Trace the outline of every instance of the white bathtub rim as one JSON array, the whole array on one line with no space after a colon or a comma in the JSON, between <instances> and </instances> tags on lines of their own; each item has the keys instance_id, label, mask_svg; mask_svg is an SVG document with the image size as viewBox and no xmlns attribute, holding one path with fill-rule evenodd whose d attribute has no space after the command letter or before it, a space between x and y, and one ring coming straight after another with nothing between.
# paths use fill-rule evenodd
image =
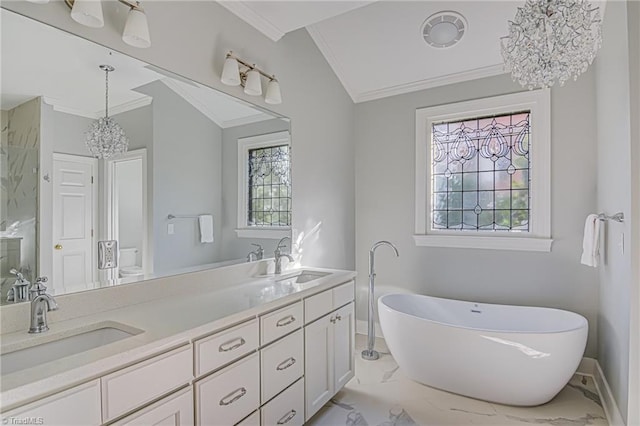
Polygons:
<instances>
[{"instance_id":1,"label":"white bathtub rim","mask_svg":"<svg viewBox=\"0 0 640 426\"><path fill-rule=\"evenodd\" d=\"M477 331L489 333L519 334L524 335L544 335L568 333L588 328L588 322L585 317L575 312L561 309L535 306L513 305L492 303L476 302L417 294L395 293L388 293L378 298L378 310L385 309L401 315L405 317L423 321L447 327L463 330ZM471 327L425 318L411 314L395 309L384 303L384 299L392 296L407 296L460 302L461 303L479 304L487 306L526 308L541 310L557 311L570 314L578 317L577 319L582 323L578 326L559 330L540 330L532 331L512 330Z\"/></svg>"}]
</instances>

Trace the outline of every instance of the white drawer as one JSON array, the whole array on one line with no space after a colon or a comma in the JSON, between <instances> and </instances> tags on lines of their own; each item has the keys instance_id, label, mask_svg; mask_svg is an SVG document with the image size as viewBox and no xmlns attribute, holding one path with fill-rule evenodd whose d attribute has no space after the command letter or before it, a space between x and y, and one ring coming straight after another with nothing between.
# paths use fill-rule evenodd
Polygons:
<instances>
[{"instance_id":1,"label":"white drawer","mask_svg":"<svg viewBox=\"0 0 640 426\"><path fill-rule=\"evenodd\" d=\"M258 320L254 319L234 327L211 336L200 339L194 342L195 358L195 366L196 376L203 375L227 364L258 348L259 334Z\"/></svg>"},{"instance_id":2,"label":"white drawer","mask_svg":"<svg viewBox=\"0 0 640 426\"><path fill-rule=\"evenodd\" d=\"M302 301L265 315L260 318L261 336L261 345L265 345L299 328L303 325L303 308Z\"/></svg>"},{"instance_id":3,"label":"white drawer","mask_svg":"<svg viewBox=\"0 0 640 426\"><path fill-rule=\"evenodd\" d=\"M261 351L261 379L262 387L261 391L262 403L265 403L292 383L304 374L304 354L303 331L298 329L298 331L286 337Z\"/></svg>"},{"instance_id":4,"label":"white drawer","mask_svg":"<svg viewBox=\"0 0 640 426\"><path fill-rule=\"evenodd\" d=\"M89 383L83 384L8 412L1 413L5 424L19 424L12 422L12 418L16 420L27 418L42 419L46 425L52 425L67 426L76 425L80 426L101 424L100 391L100 381L96 380Z\"/></svg>"},{"instance_id":5,"label":"white drawer","mask_svg":"<svg viewBox=\"0 0 640 426\"><path fill-rule=\"evenodd\" d=\"M275 426L279 425L296 426L302 426L304 423L304 378L302 378L271 401L262 408L262 426Z\"/></svg>"},{"instance_id":6,"label":"white drawer","mask_svg":"<svg viewBox=\"0 0 640 426\"><path fill-rule=\"evenodd\" d=\"M195 383L196 397L196 420L198 425L234 425L260 406L260 376L259 357L257 353L247 357L218 372Z\"/></svg>"},{"instance_id":7,"label":"white drawer","mask_svg":"<svg viewBox=\"0 0 640 426\"><path fill-rule=\"evenodd\" d=\"M137 425L142 426L151 425L174 426L192 426L196 423L194 422L193 401L193 392L191 386L169 396L111 425L114 426L133 426Z\"/></svg>"},{"instance_id":8,"label":"white drawer","mask_svg":"<svg viewBox=\"0 0 640 426\"><path fill-rule=\"evenodd\" d=\"M237 426L260 426L261 422L260 410L256 410L256 411L236 425Z\"/></svg>"},{"instance_id":9,"label":"white drawer","mask_svg":"<svg viewBox=\"0 0 640 426\"><path fill-rule=\"evenodd\" d=\"M102 388L103 414L105 422L128 412L189 382L193 376L193 361L191 346L185 346L105 376L101 380Z\"/></svg>"},{"instance_id":10,"label":"white drawer","mask_svg":"<svg viewBox=\"0 0 640 426\"><path fill-rule=\"evenodd\" d=\"M345 305L349 303L354 300L355 294L354 282L352 280L351 282L341 285L332 289L333 297L333 308L336 309Z\"/></svg>"},{"instance_id":11,"label":"white drawer","mask_svg":"<svg viewBox=\"0 0 640 426\"><path fill-rule=\"evenodd\" d=\"M333 298L331 289L310 297L304 300L305 324L323 316L332 310L333 306Z\"/></svg>"}]
</instances>

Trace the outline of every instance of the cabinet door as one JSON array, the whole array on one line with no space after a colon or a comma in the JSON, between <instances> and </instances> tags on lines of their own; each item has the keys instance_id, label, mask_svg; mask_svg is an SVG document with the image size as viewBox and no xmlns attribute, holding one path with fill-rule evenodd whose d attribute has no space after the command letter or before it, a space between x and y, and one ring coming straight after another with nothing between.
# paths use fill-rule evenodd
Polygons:
<instances>
[{"instance_id":1,"label":"cabinet door","mask_svg":"<svg viewBox=\"0 0 640 426\"><path fill-rule=\"evenodd\" d=\"M78 386L11 411L2 413L3 424L21 424L20 421L26 418L34 422L29 424L40 424L66 426L76 425L80 426L102 424L100 402L100 380L95 381Z\"/></svg>"},{"instance_id":2,"label":"cabinet door","mask_svg":"<svg viewBox=\"0 0 640 426\"><path fill-rule=\"evenodd\" d=\"M354 353L355 347L354 343L355 331L354 304L353 302L332 313L336 321L333 326L334 342L334 393L338 392L354 375Z\"/></svg>"},{"instance_id":3,"label":"cabinet door","mask_svg":"<svg viewBox=\"0 0 640 426\"><path fill-rule=\"evenodd\" d=\"M311 324L305 327L305 378L306 420L308 420L334 395L333 390L334 379L333 372L334 365L333 330L334 325L331 320L334 318L332 314L328 314Z\"/></svg>"},{"instance_id":4,"label":"cabinet door","mask_svg":"<svg viewBox=\"0 0 640 426\"><path fill-rule=\"evenodd\" d=\"M190 387L173 394L142 410L127 417L119 422L115 423L113 426L133 426L137 425L144 426L194 426L193 393Z\"/></svg>"}]
</instances>

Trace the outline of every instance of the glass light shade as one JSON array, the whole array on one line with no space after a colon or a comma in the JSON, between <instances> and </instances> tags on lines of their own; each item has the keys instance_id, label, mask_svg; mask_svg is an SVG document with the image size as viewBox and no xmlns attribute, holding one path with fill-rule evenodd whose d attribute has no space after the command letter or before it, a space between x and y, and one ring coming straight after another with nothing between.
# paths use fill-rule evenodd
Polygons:
<instances>
[{"instance_id":1,"label":"glass light shade","mask_svg":"<svg viewBox=\"0 0 640 426\"><path fill-rule=\"evenodd\" d=\"M261 83L260 74L257 70L252 70L247 72L247 76L245 84L244 92L248 95L259 96L262 94L262 88Z\"/></svg>"},{"instance_id":2,"label":"glass light shade","mask_svg":"<svg viewBox=\"0 0 640 426\"><path fill-rule=\"evenodd\" d=\"M102 4L100 0L74 0L73 6L71 12L71 18L77 22L88 27L97 28L104 26L104 21L102 8Z\"/></svg>"},{"instance_id":3,"label":"glass light shade","mask_svg":"<svg viewBox=\"0 0 640 426\"><path fill-rule=\"evenodd\" d=\"M579 75L586 71L595 58L602 41L601 36L601 20L598 7L592 7L588 1L566 0L550 0L543 4L536 0L527 0L523 7L519 7L513 21L509 23L509 34L501 39L501 49L506 69L512 72L512 78L530 89L550 87L557 81L561 86L570 78L576 80Z\"/></svg>"},{"instance_id":4,"label":"glass light shade","mask_svg":"<svg viewBox=\"0 0 640 426\"><path fill-rule=\"evenodd\" d=\"M140 48L147 48L151 46L151 43L147 18L144 11L132 8L128 14L123 33L122 40L129 45Z\"/></svg>"},{"instance_id":5,"label":"glass light shade","mask_svg":"<svg viewBox=\"0 0 640 426\"><path fill-rule=\"evenodd\" d=\"M127 152L129 141L125 134L123 129L110 117L103 117L93 122L86 134L86 146L95 158L104 159L110 158L116 155Z\"/></svg>"},{"instance_id":6,"label":"glass light shade","mask_svg":"<svg viewBox=\"0 0 640 426\"><path fill-rule=\"evenodd\" d=\"M269 104L281 104L282 100L280 88L278 81L274 79L269 81L266 92L265 98L265 102Z\"/></svg>"},{"instance_id":7,"label":"glass light shade","mask_svg":"<svg viewBox=\"0 0 640 426\"><path fill-rule=\"evenodd\" d=\"M240 74L239 69L239 65L236 59L231 57L227 57L225 61L221 78L221 82L226 85L233 86L237 86L241 84Z\"/></svg>"}]
</instances>

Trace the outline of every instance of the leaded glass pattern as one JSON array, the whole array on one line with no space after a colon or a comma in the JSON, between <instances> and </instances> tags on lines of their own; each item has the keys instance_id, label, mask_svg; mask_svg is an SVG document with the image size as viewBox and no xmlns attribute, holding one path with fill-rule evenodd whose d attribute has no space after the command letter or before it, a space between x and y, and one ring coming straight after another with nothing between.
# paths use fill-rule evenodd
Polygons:
<instances>
[{"instance_id":1,"label":"leaded glass pattern","mask_svg":"<svg viewBox=\"0 0 640 426\"><path fill-rule=\"evenodd\" d=\"M432 125L431 149L432 167L431 180L432 212L431 229L436 230L502 231L529 231L530 203L530 110L502 115L436 123Z\"/></svg>"},{"instance_id":2,"label":"leaded glass pattern","mask_svg":"<svg viewBox=\"0 0 640 426\"><path fill-rule=\"evenodd\" d=\"M249 165L248 186L249 195L248 200L248 206L247 225L260 227L291 226L291 207L290 146L286 145L281 145L257 148L248 150L248 161Z\"/></svg>"}]
</instances>

